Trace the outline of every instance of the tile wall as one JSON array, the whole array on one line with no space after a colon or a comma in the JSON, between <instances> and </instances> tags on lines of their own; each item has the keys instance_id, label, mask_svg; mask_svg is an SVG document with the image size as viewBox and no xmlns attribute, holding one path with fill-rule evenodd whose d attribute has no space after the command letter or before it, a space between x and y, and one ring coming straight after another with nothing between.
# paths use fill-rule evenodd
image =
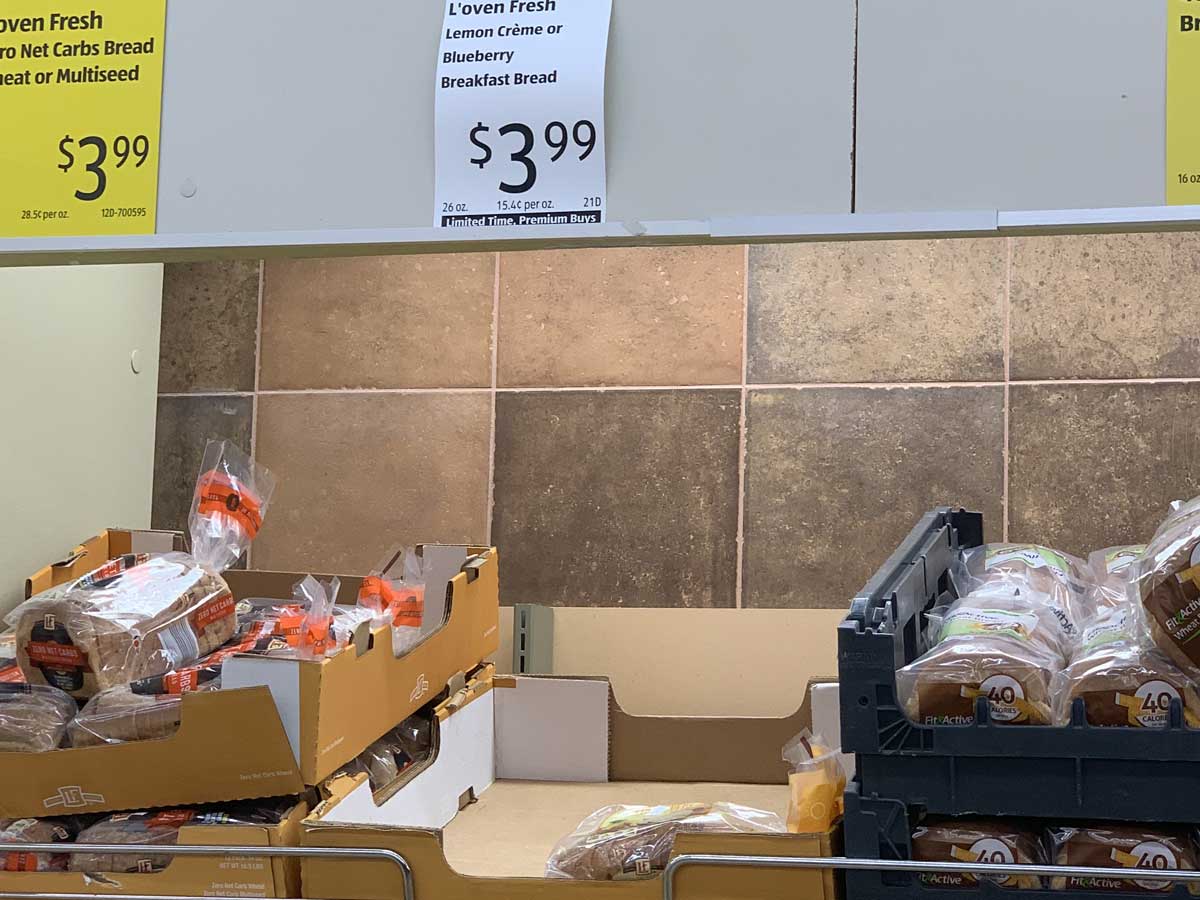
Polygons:
<instances>
[{"instance_id":1,"label":"tile wall","mask_svg":"<svg viewBox=\"0 0 1200 900\"><path fill-rule=\"evenodd\" d=\"M250 448L279 475L280 487L252 556L254 567L362 573L396 541L492 541L503 553L502 601L584 606L841 607L927 508L942 501L982 510L989 538L1042 541L1076 552L1147 537L1170 499L1200 494L1200 235L1148 235L545 252L167 265L153 519L156 527L183 527L204 437L227 436Z\"/></svg>"}]
</instances>

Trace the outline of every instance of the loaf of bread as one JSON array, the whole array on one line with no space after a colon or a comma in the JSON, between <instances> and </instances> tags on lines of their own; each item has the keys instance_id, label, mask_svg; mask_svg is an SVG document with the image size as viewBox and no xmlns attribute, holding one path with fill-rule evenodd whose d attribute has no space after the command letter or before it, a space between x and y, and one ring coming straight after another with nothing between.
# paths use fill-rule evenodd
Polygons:
<instances>
[{"instance_id":1,"label":"loaf of bread","mask_svg":"<svg viewBox=\"0 0 1200 900\"><path fill-rule=\"evenodd\" d=\"M0 752L42 752L52 750L59 746L76 711L76 703L70 696L54 687L15 683L0 683Z\"/></svg>"},{"instance_id":2,"label":"loaf of bread","mask_svg":"<svg viewBox=\"0 0 1200 900\"><path fill-rule=\"evenodd\" d=\"M1161 728L1168 726L1171 701L1178 701L1181 705L1185 722L1193 727L1200 726L1200 696L1190 678L1146 636L1140 617L1140 608L1128 603L1123 607L1113 607L1097 615L1083 631L1070 665L1053 677L1051 689L1054 700L1054 722L1060 725L1070 724L1074 700L1083 700L1086 722L1096 726Z\"/></svg>"},{"instance_id":3,"label":"loaf of bread","mask_svg":"<svg viewBox=\"0 0 1200 900\"><path fill-rule=\"evenodd\" d=\"M912 859L922 861L995 864L1000 865L1033 865L1047 863L1046 855L1034 828L1026 828L1008 821L963 818L927 821L916 828L912 836ZM1036 876L978 876L968 873L944 872L926 872L919 875L922 884L935 887L971 888L984 879L1005 888L1038 889L1042 887L1040 878Z\"/></svg>"},{"instance_id":4,"label":"loaf of bread","mask_svg":"<svg viewBox=\"0 0 1200 900\"><path fill-rule=\"evenodd\" d=\"M1157 645L1179 665L1193 674L1200 673L1200 497L1175 509L1159 527L1136 566L1136 595L1144 609L1149 631Z\"/></svg>"},{"instance_id":5,"label":"loaf of bread","mask_svg":"<svg viewBox=\"0 0 1200 900\"><path fill-rule=\"evenodd\" d=\"M1087 564L1071 555L1044 546L1028 544L989 544L964 551L950 572L959 597L987 588L1000 587L1038 600L1039 604L1051 607L1064 620L1068 633L1073 631L1078 620L1083 617L1091 577Z\"/></svg>"},{"instance_id":6,"label":"loaf of bread","mask_svg":"<svg viewBox=\"0 0 1200 900\"><path fill-rule=\"evenodd\" d=\"M1091 608L1101 616L1110 610L1127 608L1133 601L1130 589L1137 571L1136 563L1145 551L1145 545L1125 545L1107 548L1090 553L1088 560L1088 571L1092 589L1091 598Z\"/></svg>"},{"instance_id":7,"label":"loaf of bread","mask_svg":"<svg viewBox=\"0 0 1200 900\"><path fill-rule=\"evenodd\" d=\"M210 653L233 636L235 627L234 600L225 580L184 553L174 553L153 557L140 556L117 559L82 579L35 596L14 610L8 621L16 630L18 662L29 683L51 685L82 699L107 688L171 671Z\"/></svg>"},{"instance_id":8,"label":"loaf of bread","mask_svg":"<svg viewBox=\"0 0 1200 900\"><path fill-rule=\"evenodd\" d=\"M1196 870L1196 853L1189 834L1184 829L1165 826L1129 826L1104 824L1096 826L1055 828L1051 830L1052 861L1055 865L1077 867L1125 868L1145 871L1148 877L1154 870ZM1057 890L1119 891L1146 893L1170 893L1174 887L1173 882L1147 877L1133 877L1128 879L1070 876L1051 877L1051 887ZM1191 892L1197 894L1197 885L1189 885Z\"/></svg>"},{"instance_id":9,"label":"loaf of bread","mask_svg":"<svg viewBox=\"0 0 1200 900\"><path fill-rule=\"evenodd\" d=\"M609 806L594 812L556 846L547 861L546 877L600 880L650 876L662 870L669 860L675 836L683 832L724 833L784 832L784 822L776 814L728 803L694 803L677 805L647 806Z\"/></svg>"},{"instance_id":10,"label":"loaf of bread","mask_svg":"<svg viewBox=\"0 0 1200 900\"><path fill-rule=\"evenodd\" d=\"M76 832L72 820L24 818L13 820L0 820L0 842L5 844L56 843L70 841ZM38 853L11 850L0 855L3 871L64 871L67 867L67 854Z\"/></svg>"},{"instance_id":11,"label":"loaf of bread","mask_svg":"<svg viewBox=\"0 0 1200 900\"><path fill-rule=\"evenodd\" d=\"M1011 588L994 584L953 602L944 612L937 641L931 650L897 672L897 687L908 718L922 725L965 724L975 721L976 700L986 698L991 721L1002 724L1047 724L1051 721L1050 678L1064 666L1071 638L1060 610L1043 595L1017 592Z\"/></svg>"},{"instance_id":12,"label":"loaf of bread","mask_svg":"<svg viewBox=\"0 0 1200 900\"><path fill-rule=\"evenodd\" d=\"M180 829L186 825L253 824L274 824L280 822L295 801L285 800L275 803L268 801L233 804L227 807L195 807L112 814L78 833L75 844L143 844L169 846L177 844ZM173 857L166 854L145 853L131 854L98 852L73 854L69 863L70 871L112 873L153 872L165 869Z\"/></svg>"}]
</instances>

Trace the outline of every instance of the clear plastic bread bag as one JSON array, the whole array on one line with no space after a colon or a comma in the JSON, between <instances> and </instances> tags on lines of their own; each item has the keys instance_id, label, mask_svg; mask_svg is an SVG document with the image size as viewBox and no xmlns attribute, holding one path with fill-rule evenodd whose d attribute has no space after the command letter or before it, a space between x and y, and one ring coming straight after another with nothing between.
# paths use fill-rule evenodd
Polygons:
<instances>
[{"instance_id":1,"label":"clear plastic bread bag","mask_svg":"<svg viewBox=\"0 0 1200 900\"><path fill-rule=\"evenodd\" d=\"M72 819L36 818L0 820L0 844L60 843L71 841L77 830ZM10 849L0 855L0 870L12 872L30 872L63 871L67 869L68 856L64 854L36 853Z\"/></svg>"},{"instance_id":2,"label":"clear plastic bread bag","mask_svg":"<svg viewBox=\"0 0 1200 900\"><path fill-rule=\"evenodd\" d=\"M1200 497L1174 507L1148 543L1143 554L1134 564L1132 595L1142 610L1148 632L1158 647L1193 678L1200 677Z\"/></svg>"},{"instance_id":3,"label":"clear plastic bread bag","mask_svg":"<svg viewBox=\"0 0 1200 900\"><path fill-rule=\"evenodd\" d=\"M764 833L784 831L784 823L776 814L734 804L717 802L650 806L617 805L601 808L582 821L573 832L558 843L547 860L546 877L601 880L651 876L666 867L675 839L679 833Z\"/></svg>"},{"instance_id":4,"label":"clear plastic bread bag","mask_svg":"<svg viewBox=\"0 0 1200 900\"><path fill-rule=\"evenodd\" d=\"M275 484L272 476L227 442L208 442L189 520L193 553L133 554L114 559L83 577L33 597L13 610L5 620L16 632L18 664L29 683L53 685L83 700L106 688L161 674L188 664L216 650L233 636L235 628L234 598L220 573L239 558L258 532Z\"/></svg>"},{"instance_id":5,"label":"clear plastic bread bag","mask_svg":"<svg viewBox=\"0 0 1200 900\"><path fill-rule=\"evenodd\" d=\"M1092 588L1091 610L1102 615L1110 610L1126 608L1134 601L1130 589L1136 574L1136 562L1145 553L1146 545L1121 545L1094 551L1089 555L1087 564Z\"/></svg>"},{"instance_id":6,"label":"clear plastic bread bag","mask_svg":"<svg viewBox=\"0 0 1200 900\"><path fill-rule=\"evenodd\" d=\"M1131 877L1127 880L1101 879L1084 876L1053 876L1050 881L1051 889L1058 890L1123 891L1133 893L1172 893L1174 886L1172 882L1148 877L1154 872L1169 870L1195 870L1197 866L1196 848L1186 828L1167 825L1144 825L1096 824L1092 825L1052 827L1049 833L1052 864L1057 866L1119 868L1129 868ZM1188 890L1193 896L1200 892L1200 884L1189 884Z\"/></svg>"},{"instance_id":7,"label":"clear plastic bread bag","mask_svg":"<svg viewBox=\"0 0 1200 900\"><path fill-rule=\"evenodd\" d=\"M0 683L0 752L43 752L55 749L59 746L77 710L76 701L63 691L50 686L15 683Z\"/></svg>"},{"instance_id":8,"label":"clear plastic bread bag","mask_svg":"<svg viewBox=\"0 0 1200 900\"><path fill-rule=\"evenodd\" d=\"M979 863L995 865L1046 865L1047 855L1037 831L1017 820L966 818L926 819L912 833L912 859L926 862ZM990 881L1002 887L1035 890L1043 887L1039 876L980 876L965 872L926 872L919 875L921 883L933 887L952 888L975 887L981 881Z\"/></svg>"},{"instance_id":9,"label":"clear plastic bread bag","mask_svg":"<svg viewBox=\"0 0 1200 900\"><path fill-rule=\"evenodd\" d=\"M1064 622L1068 636L1075 631L1078 621L1086 616L1091 574L1085 562L1069 554L1044 546L1032 544L995 543L964 550L951 569L951 577L959 597L987 588L1001 587L1015 591L1051 608Z\"/></svg>"},{"instance_id":10,"label":"clear plastic bread bag","mask_svg":"<svg viewBox=\"0 0 1200 900\"><path fill-rule=\"evenodd\" d=\"M357 603L372 612L374 628L389 625L392 629L393 654L398 658L413 649L421 640L424 621L425 591L431 567L413 548L399 548L392 550L380 565L362 582Z\"/></svg>"},{"instance_id":11,"label":"clear plastic bread bag","mask_svg":"<svg viewBox=\"0 0 1200 900\"><path fill-rule=\"evenodd\" d=\"M790 740L783 748L782 757L789 766L789 801L787 817L787 831L794 833L810 834L828 832L842 815L846 780L845 771L841 764L839 750L823 738L805 729Z\"/></svg>"},{"instance_id":12,"label":"clear plastic bread bag","mask_svg":"<svg viewBox=\"0 0 1200 900\"><path fill-rule=\"evenodd\" d=\"M1064 666L1073 638L1060 608L1040 595L997 581L953 602L945 611L936 644L928 652L896 673L898 695L909 719L920 724L967 724L974 721L976 701L981 697L987 700L990 720L998 724L1049 724L1052 717L1050 675Z\"/></svg>"},{"instance_id":13,"label":"clear plastic bread bag","mask_svg":"<svg viewBox=\"0 0 1200 900\"><path fill-rule=\"evenodd\" d=\"M1075 700L1081 700L1084 707L1084 721L1093 726L1162 728L1168 725L1172 700L1181 704L1184 723L1191 727L1200 727L1200 697L1191 679L1147 635L1140 606L1126 602L1123 606L1102 607L1083 630L1069 665L1054 674L1051 684L1054 724L1069 725Z\"/></svg>"}]
</instances>

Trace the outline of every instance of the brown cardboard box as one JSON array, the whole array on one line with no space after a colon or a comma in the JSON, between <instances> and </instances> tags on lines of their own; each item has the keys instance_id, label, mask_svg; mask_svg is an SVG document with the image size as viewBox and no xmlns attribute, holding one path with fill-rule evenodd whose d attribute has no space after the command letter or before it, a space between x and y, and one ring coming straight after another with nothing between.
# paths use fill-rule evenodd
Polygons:
<instances>
[{"instance_id":1,"label":"brown cardboard box","mask_svg":"<svg viewBox=\"0 0 1200 900\"><path fill-rule=\"evenodd\" d=\"M509 900L517 896L565 900L603 895L619 900L649 900L663 896L662 878L600 882L540 878L551 847L589 813L609 803L661 803L725 800L785 814L787 771L779 756L784 741L812 721L809 701L794 715L765 723L746 719L643 719L627 715L616 702L606 680L583 678L496 677L489 691L487 670L478 673L465 693L437 710L433 757L405 773L397 786L372 795L363 775L336 778L325 785L326 798L304 823L304 845L327 847L371 846L394 850L412 865L416 895L451 900ZM831 870L684 867L676 876L676 896L688 900L798 896L811 900L836 900L837 882ZM394 900L403 890L399 868L387 862L363 862L350 866L331 860L303 861L303 896L331 900ZM840 851L838 830L814 835L769 834L681 835L672 852L785 856L833 856ZM697 739L705 741L702 754L684 746Z\"/></svg>"},{"instance_id":2,"label":"brown cardboard box","mask_svg":"<svg viewBox=\"0 0 1200 900\"><path fill-rule=\"evenodd\" d=\"M101 881L81 872L0 872L0 891L19 893L110 894L246 897L296 897L300 889L299 864L295 858L214 856L177 856L162 872L106 874ZM178 843L188 845L298 846L301 822L309 809L304 802L300 801L278 825L185 825L180 829Z\"/></svg>"},{"instance_id":3,"label":"brown cardboard box","mask_svg":"<svg viewBox=\"0 0 1200 900\"><path fill-rule=\"evenodd\" d=\"M498 637L498 554L494 548L426 546L424 552L442 554L454 565L447 579L443 625L400 659L392 655L390 629L374 632L369 649L351 648L321 661L238 656L224 663L222 691L184 694L179 732L160 740L34 753L0 753L0 816L15 817L144 808L294 794L321 781L425 703L457 674L469 671L496 649ZM225 575L235 596L288 598L300 574L232 570ZM356 597L361 578L344 577L343 597Z\"/></svg>"}]
</instances>

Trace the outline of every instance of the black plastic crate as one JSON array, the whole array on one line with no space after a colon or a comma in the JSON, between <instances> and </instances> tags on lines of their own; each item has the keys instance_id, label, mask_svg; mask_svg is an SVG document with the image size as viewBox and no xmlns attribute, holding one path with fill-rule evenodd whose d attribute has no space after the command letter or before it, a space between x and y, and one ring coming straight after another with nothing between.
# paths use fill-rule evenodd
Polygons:
<instances>
[{"instance_id":1,"label":"black plastic crate","mask_svg":"<svg viewBox=\"0 0 1200 900\"><path fill-rule=\"evenodd\" d=\"M923 805L932 813L952 815L970 814L1188 822L1200 818L1195 798L1200 787L1200 730L1184 727L1181 705L1173 701L1166 729L1095 727L1085 723L1082 702L1077 702L1069 727L991 724L985 698L977 701L975 722L967 725L916 725L907 719L898 701L895 672L925 652L924 615L945 592L952 592L948 570L960 550L982 544L983 522L980 514L944 507L928 512L857 597L838 630L842 750L858 754L858 772L867 791Z\"/></svg>"},{"instance_id":2,"label":"black plastic crate","mask_svg":"<svg viewBox=\"0 0 1200 900\"><path fill-rule=\"evenodd\" d=\"M1146 900L1150 898L1166 898L1170 900L1195 900L1185 884L1176 884L1166 891L1151 893L1144 892L1068 890L1009 888L987 881L968 887L945 887L922 884L918 873L877 870L850 870L845 873L846 900L1023 900ZM859 784L851 783L845 795L844 835L846 856L861 859L912 860L911 832L921 812L900 800L865 794Z\"/></svg>"}]
</instances>

